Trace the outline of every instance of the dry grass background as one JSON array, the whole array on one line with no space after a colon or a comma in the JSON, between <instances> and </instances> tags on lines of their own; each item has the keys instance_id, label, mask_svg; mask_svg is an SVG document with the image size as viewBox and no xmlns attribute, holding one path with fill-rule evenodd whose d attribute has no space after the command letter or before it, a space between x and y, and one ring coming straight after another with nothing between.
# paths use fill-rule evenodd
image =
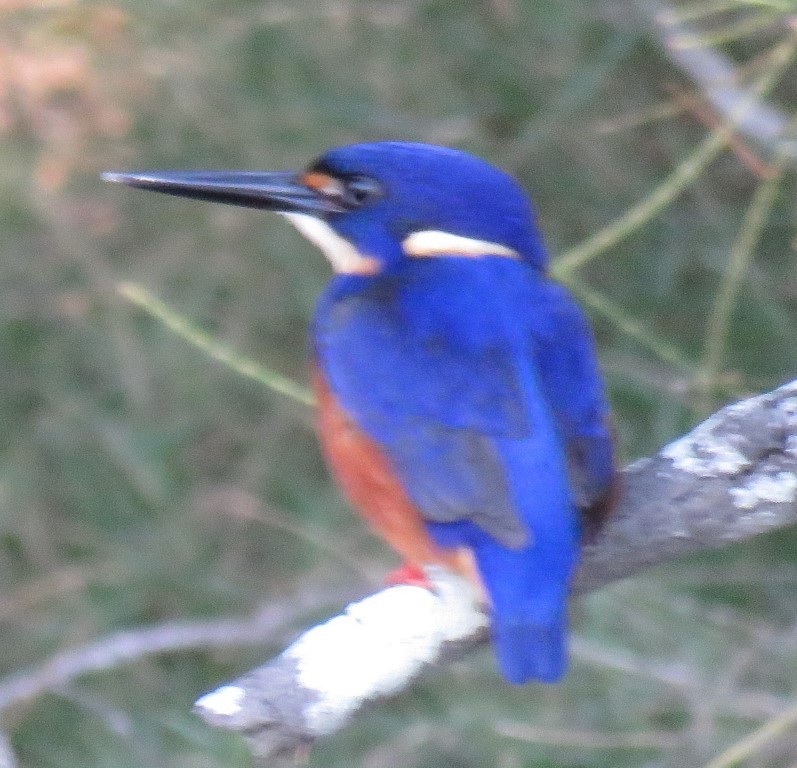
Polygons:
<instances>
[{"instance_id":1,"label":"dry grass background","mask_svg":"<svg viewBox=\"0 0 797 768\"><path fill-rule=\"evenodd\" d=\"M516 174L535 197L558 274L586 304L596 327L625 459L649 453L725 401L793 378L797 369L795 154L797 5L787 1L704 0L679 6L573 0L207 2L101 2L9 0L0 3L0 549L0 765L43 768L249 765L242 743L205 727L188 709L198 694L276 652L297 630L377 584L394 559L355 519L330 483L317 452L309 409L210 360L119 295L120 282L140 284L219 340L298 383L306 382L306 326L328 271L318 255L281 222L255 212L157 198L100 184L101 170L155 167L296 168L331 145L386 137L447 143L481 154ZM357 721L347 734L317 747L311 766L658 766L796 766L797 536L789 531L731 550L705 555L595 594L576 605L573 669L562 686L509 688L498 678L488 653L461 663ZM142 628L196 638L166 653ZM690 72L690 50L729 67L721 82L703 62ZM743 112L763 120L731 132L722 126ZM75 660L92 651L93 666L73 675ZM120 631L130 631L139 645L120 647ZM730 91L730 107L716 98L719 84Z\"/></svg>"}]
</instances>

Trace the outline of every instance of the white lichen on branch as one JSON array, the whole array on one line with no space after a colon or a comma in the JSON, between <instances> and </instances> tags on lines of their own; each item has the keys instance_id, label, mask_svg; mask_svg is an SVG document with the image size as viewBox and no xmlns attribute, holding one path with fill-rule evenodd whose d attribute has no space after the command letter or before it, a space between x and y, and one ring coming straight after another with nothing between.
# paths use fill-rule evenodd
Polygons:
<instances>
[{"instance_id":1,"label":"white lichen on branch","mask_svg":"<svg viewBox=\"0 0 797 768\"><path fill-rule=\"evenodd\" d=\"M441 568L431 566L426 572L432 589L408 585L393 586L348 606L344 613L307 631L271 665L292 672L292 682L301 693L299 710L290 712L289 717L299 717L301 731L310 739L326 735L339 729L370 700L385 698L403 689L429 666L437 663L448 647L486 635L489 623L476 590L464 579ZM200 698L195 705L195 710L217 726L238 729L247 708L258 708L263 699L247 700L258 689L241 681L218 689ZM272 676L272 685L286 678L280 674Z\"/></svg>"}]
</instances>

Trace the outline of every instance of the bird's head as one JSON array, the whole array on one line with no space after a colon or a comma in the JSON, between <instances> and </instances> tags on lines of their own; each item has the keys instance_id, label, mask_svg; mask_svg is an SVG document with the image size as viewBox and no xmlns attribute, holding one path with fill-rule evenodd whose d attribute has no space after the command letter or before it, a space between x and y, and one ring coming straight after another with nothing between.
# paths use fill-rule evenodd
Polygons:
<instances>
[{"instance_id":1,"label":"bird's head","mask_svg":"<svg viewBox=\"0 0 797 768\"><path fill-rule=\"evenodd\" d=\"M544 271L547 257L529 200L513 178L482 160L461 151L418 143L382 142L334 148L301 172L186 171L103 174L106 180L182 196L264 209L281 213L325 253L337 273L374 275L399 269L406 259L442 257L505 257L520 260Z\"/></svg>"}]
</instances>

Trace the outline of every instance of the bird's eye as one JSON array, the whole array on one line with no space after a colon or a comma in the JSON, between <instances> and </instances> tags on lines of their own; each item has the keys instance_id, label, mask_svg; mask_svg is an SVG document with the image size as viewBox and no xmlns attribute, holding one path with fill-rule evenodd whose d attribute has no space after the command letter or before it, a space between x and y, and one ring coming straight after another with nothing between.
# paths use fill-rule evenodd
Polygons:
<instances>
[{"instance_id":1,"label":"bird's eye","mask_svg":"<svg viewBox=\"0 0 797 768\"><path fill-rule=\"evenodd\" d=\"M382 197L384 193L381 185L375 180L369 177L363 176L353 176L345 181L344 203L351 208L359 208Z\"/></svg>"}]
</instances>

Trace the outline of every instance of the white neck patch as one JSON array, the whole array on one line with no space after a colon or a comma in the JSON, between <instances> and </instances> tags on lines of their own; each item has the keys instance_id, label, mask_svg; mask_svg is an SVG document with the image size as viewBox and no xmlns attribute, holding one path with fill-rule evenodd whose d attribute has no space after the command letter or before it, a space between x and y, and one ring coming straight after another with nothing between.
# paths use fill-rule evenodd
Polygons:
<instances>
[{"instance_id":1,"label":"white neck patch","mask_svg":"<svg viewBox=\"0 0 797 768\"><path fill-rule=\"evenodd\" d=\"M519 253L509 247L493 242L470 238L438 230L424 230L414 232L405 238L402 243L403 250L410 257L434 257L443 256L476 258L487 256L499 256L517 259L521 258Z\"/></svg>"},{"instance_id":2,"label":"white neck patch","mask_svg":"<svg viewBox=\"0 0 797 768\"><path fill-rule=\"evenodd\" d=\"M321 250L332 266L335 272L343 274L374 275L380 271L380 265L377 259L360 253L351 242L340 236L325 222L311 215L291 212L280 213L293 224L300 233Z\"/></svg>"}]
</instances>

